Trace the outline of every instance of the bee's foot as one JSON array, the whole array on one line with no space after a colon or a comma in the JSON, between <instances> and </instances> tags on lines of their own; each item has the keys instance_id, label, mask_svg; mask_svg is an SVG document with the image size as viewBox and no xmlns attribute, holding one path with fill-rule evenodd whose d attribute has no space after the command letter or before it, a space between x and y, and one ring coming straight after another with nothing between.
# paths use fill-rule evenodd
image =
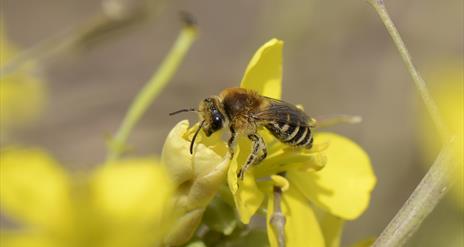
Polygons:
<instances>
[{"instance_id":1,"label":"bee's foot","mask_svg":"<svg viewBox=\"0 0 464 247\"><path fill-rule=\"evenodd\" d=\"M244 175L244 170L242 169L241 168L237 174L237 178L238 178L243 181Z\"/></svg>"}]
</instances>

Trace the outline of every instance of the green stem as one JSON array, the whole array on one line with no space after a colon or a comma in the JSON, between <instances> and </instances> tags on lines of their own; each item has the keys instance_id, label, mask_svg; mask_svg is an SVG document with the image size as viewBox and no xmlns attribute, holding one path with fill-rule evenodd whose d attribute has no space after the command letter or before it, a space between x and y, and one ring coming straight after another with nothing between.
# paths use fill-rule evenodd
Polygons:
<instances>
[{"instance_id":1,"label":"green stem","mask_svg":"<svg viewBox=\"0 0 464 247\"><path fill-rule=\"evenodd\" d=\"M405 64L422 99L442 139L443 143L449 142L450 135L439 113L438 108L436 104L430 95L425 82L419 73L416 69L413 63L410 55L399 33L389 15L385 7L383 0L367 0L374 8L380 17L382 21L390 35L400 54L402 59Z\"/></svg>"},{"instance_id":2,"label":"green stem","mask_svg":"<svg viewBox=\"0 0 464 247\"><path fill-rule=\"evenodd\" d=\"M175 43L159 68L139 93L131 105L120 127L111 141L107 158L107 160L114 160L119 158L126 148L126 142L130 133L138 121L162 90L167 84L174 74L195 39L197 35L196 29L189 21L186 26L181 31Z\"/></svg>"},{"instance_id":3,"label":"green stem","mask_svg":"<svg viewBox=\"0 0 464 247\"><path fill-rule=\"evenodd\" d=\"M437 107L430 95L425 82L415 68L407 49L388 13L382 0L366 0L374 7L392 38L400 54L433 121L438 130L444 144L442 150L432 166L411 195L389 224L382 232L376 241L373 246L377 247L398 246L404 245L407 241L419 228L423 221L433 210L443 197L452 184L450 180L451 173L454 171L453 162L454 157L452 152L454 143L440 115Z\"/></svg>"}]
</instances>

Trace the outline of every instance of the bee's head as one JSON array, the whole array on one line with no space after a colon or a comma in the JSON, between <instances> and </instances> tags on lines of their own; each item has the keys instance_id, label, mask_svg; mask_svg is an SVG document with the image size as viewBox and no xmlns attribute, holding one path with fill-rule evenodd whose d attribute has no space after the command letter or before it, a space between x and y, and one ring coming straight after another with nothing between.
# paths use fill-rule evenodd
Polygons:
<instances>
[{"instance_id":1,"label":"bee's head","mask_svg":"<svg viewBox=\"0 0 464 247\"><path fill-rule=\"evenodd\" d=\"M215 132L219 130L224 126L225 118L221 110L222 106L220 99L217 97L210 97L201 101L199 107L199 111L200 115L204 122L203 125L203 129L206 135L209 136Z\"/></svg>"},{"instance_id":2,"label":"bee's head","mask_svg":"<svg viewBox=\"0 0 464 247\"><path fill-rule=\"evenodd\" d=\"M193 108L183 109L171 113L168 115L174 115L183 112L199 112L200 116L202 120L199 127L195 133L192 139L190 147L190 153L193 154L193 147L196 138L200 130L203 129L206 135L209 136L215 132L219 130L224 126L225 118L223 112L224 112L220 98L215 96L204 99L202 102L201 100L198 111Z\"/></svg>"}]
</instances>

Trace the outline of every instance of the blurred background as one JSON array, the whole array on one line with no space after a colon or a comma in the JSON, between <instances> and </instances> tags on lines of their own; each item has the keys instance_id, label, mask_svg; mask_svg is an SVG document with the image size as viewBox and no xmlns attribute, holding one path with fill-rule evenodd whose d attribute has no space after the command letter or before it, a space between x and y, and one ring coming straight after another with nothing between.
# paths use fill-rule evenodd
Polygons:
<instances>
[{"instance_id":1,"label":"blurred background","mask_svg":"<svg viewBox=\"0 0 464 247\"><path fill-rule=\"evenodd\" d=\"M263 1L228 1L200 0L145 1L49 0L2 0L0 5L4 31L9 41L22 51L64 36L68 43L61 48L51 41L54 52L45 55L36 50L31 51L40 58L34 71L46 86L46 100L40 117L26 126L12 127L2 144L44 147L72 170L87 169L105 160L107 138L117 130L133 98L156 69L172 45L181 27L179 11L189 11L198 21L199 36L172 80L134 130L129 139L132 154L143 155L160 153L165 138L170 129L184 116L196 121L195 115L169 117L167 113L186 107L196 106L203 97L216 94L226 87L238 86L249 59L260 45L274 37L285 40L283 100L304 106L306 111L313 116L333 114L354 114L363 116L362 124L337 126L329 130L348 136L365 148L370 156L378 181L368 210L356 221L347 223L342 242L345 246L365 238L377 236L398 210L418 183L437 154L437 149L424 148L423 127L428 126L427 135L434 136L434 128L427 125L431 119L424 117L422 104L396 49L374 10L364 0L335 1L313 0ZM431 0L389 0L386 4L419 70L427 80L444 67L462 63L464 48L464 6L461 0L439 2ZM443 200L407 246L464 246L464 222L463 209L451 200ZM462 67L458 81L462 95ZM431 88L436 81L429 81Z\"/></svg>"}]
</instances>

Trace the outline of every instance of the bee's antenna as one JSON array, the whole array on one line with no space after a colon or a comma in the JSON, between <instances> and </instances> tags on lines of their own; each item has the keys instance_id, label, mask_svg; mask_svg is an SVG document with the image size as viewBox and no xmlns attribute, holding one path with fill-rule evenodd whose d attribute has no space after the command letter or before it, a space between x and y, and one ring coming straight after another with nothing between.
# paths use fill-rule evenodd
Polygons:
<instances>
[{"instance_id":1,"label":"bee's antenna","mask_svg":"<svg viewBox=\"0 0 464 247\"><path fill-rule=\"evenodd\" d=\"M195 133L192 139L190 147L190 154L193 154L193 146L196 138L203 125L205 121L206 120L203 120L198 128Z\"/></svg>"},{"instance_id":2,"label":"bee's antenna","mask_svg":"<svg viewBox=\"0 0 464 247\"><path fill-rule=\"evenodd\" d=\"M171 116L179 113L186 112L194 112L198 111L193 108L189 108L187 109L183 109L170 113L169 112L169 116Z\"/></svg>"}]
</instances>

